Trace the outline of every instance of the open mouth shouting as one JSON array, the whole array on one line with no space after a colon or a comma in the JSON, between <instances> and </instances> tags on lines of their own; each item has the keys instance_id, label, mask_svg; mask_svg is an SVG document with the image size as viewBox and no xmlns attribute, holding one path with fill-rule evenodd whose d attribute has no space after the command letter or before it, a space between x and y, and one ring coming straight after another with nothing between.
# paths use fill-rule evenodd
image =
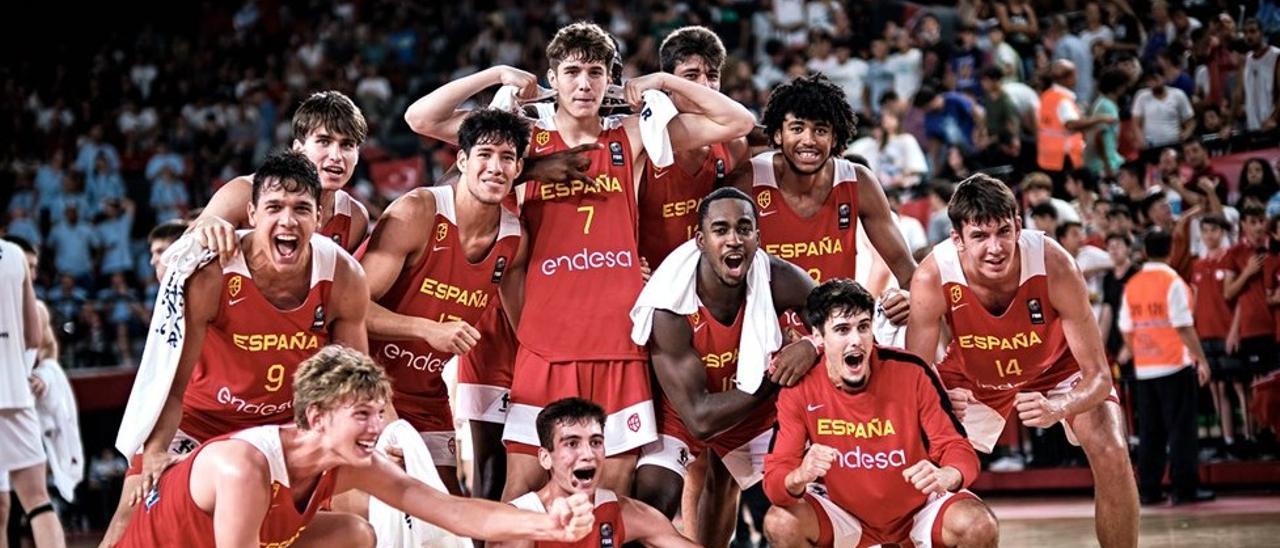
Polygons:
<instances>
[{"instance_id":1,"label":"open mouth shouting","mask_svg":"<svg viewBox=\"0 0 1280 548\"><path fill-rule=\"evenodd\" d=\"M272 237L272 246L278 258L283 262L291 263L296 261L298 256L298 251L300 247L300 240L298 235L294 234L280 234Z\"/></svg>"},{"instance_id":2,"label":"open mouth shouting","mask_svg":"<svg viewBox=\"0 0 1280 548\"><path fill-rule=\"evenodd\" d=\"M576 489L586 489L591 487L594 483L597 471L596 466L588 466L580 468L574 469L572 473L572 486Z\"/></svg>"},{"instance_id":3,"label":"open mouth shouting","mask_svg":"<svg viewBox=\"0 0 1280 548\"><path fill-rule=\"evenodd\" d=\"M370 439L368 440L357 440L356 445L359 453L363 456L370 456L373 454L376 442L376 439Z\"/></svg>"},{"instance_id":4,"label":"open mouth shouting","mask_svg":"<svg viewBox=\"0 0 1280 548\"><path fill-rule=\"evenodd\" d=\"M855 348L844 353L842 358L843 362L846 367L845 375L842 376L842 380L847 387L857 389L864 387L868 378L867 373L866 353L860 348Z\"/></svg>"},{"instance_id":5,"label":"open mouth shouting","mask_svg":"<svg viewBox=\"0 0 1280 548\"><path fill-rule=\"evenodd\" d=\"M726 268L726 275L736 279L744 278L747 264L746 257L743 252L735 251L725 255L723 261Z\"/></svg>"}]
</instances>

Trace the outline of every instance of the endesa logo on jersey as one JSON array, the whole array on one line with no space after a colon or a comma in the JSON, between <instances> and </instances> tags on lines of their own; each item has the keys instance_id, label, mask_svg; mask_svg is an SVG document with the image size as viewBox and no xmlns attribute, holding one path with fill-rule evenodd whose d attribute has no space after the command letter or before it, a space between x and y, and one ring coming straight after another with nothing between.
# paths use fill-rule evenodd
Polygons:
<instances>
[{"instance_id":1,"label":"endesa logo on jersey","mask_svg":"<svg viewBox=\"0 0 1280 548\"><path fill-rule=\"evenodd\" d=\"M386 344L379 353L382 357L393 362L403 362L404 366L431 373L441 373L449 356L437 357L432 353L428 352L423 355L416 354L408 349L402 348L395 344Z\"/></svg>"},{"instance_id":2,"label":"endesa logo on jersey","mask_svg":"<svg viewBox=\"0 0 1280 548\"><path fill-rule=\"evenodd\" d=\"M560 272L577 272L597 269L632 268L635 263L632 251L628 250L613 250L595 251L584 248L579 252L546 259L540 265L541 272L545 275L550 276Z\"/></svg>"},{"instance_id":3,"label":"endesa logo on jersey","mask_svg":"<svg viewBox=\"0 0 1280 548\"><path fill-rule=\"evenodd\" d=\"M838 453L836 460L843 469L854 469L881 470L903 468L907 463L907 458L904 450L900 449L879 452L863 451L862 447L859 446L850 451Z\"/></svg>"}]
</instances>

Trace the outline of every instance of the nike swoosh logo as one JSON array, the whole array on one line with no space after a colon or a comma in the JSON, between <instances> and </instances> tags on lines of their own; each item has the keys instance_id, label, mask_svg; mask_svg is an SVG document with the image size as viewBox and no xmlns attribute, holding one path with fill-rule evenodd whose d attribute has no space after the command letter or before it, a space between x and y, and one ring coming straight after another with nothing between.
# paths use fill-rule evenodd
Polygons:
<instances>
[{"instance_id":1,"label":"nike swoosh logo","mask_svg":"<svg viewBox=\"0 0 1280 548\"><path fill-rule=\"evenodd\" d=\"M432 248L432 252L438 252L442 250L445 250L449 248L449 246L433 246Z\"/></svg>"},{"instance_id":2,"label":"nike swoosh logo","mask_svg":"<svg viewBox=\"0 0 1280 548\"><path fill-rule=\"evenodd\" d=\"M826 405L824 404L818 404L816 405L810 404L806 406L807 411L812 412L817 410L820 409Z\"/></svg>"},{"instance_id":3,"label":"nike swoosh logo","mask_svg":"<svg viewBox=\"0 0 1280 548\"><path fill-rule=\"evenodd\" d=\"M698 332L706 326L706 323L702 323L697 325L693 328L693 332L697 333Z\"/></svg>"},{"instance_id":4,"label":"nike swoosh logo","mask_svg":"<svg viewBox=\"0 0 1280 548\"><path fill-rule=\"evenodd\" d=\"M233 299L228 302L229 306L234 306L239 303L248 298L246 297L241 297L243 298Z\"/></svg>"},{"instance_id":5,"label":"nike swoosh logo","mask_svg":"<svg viewBox=\"0 0 1280 548\"><path fill-rule=\"evenodd\" d=\"M770 211L763 211L759 212L759 217L764 217L777 213L777 210L772 210Z\"/></svg>"},{"instance_id":6,"label":"nike swoosh logo","mask_svg":"<svg viewBox=\"0 0 1280 548\"><path fill-rule=\"evenodd\" d=\"M534 150L535 154L541 154L550 149L553 148L553 145L546 145L548 146L534 147L536 148Z\"/></svg>"},{"instance_id":7,"label":"nike swoosh logo","mask_svg":"<svg viewBox=\"0 0 1280 548\"><path fill-rule=\"evenodd\" d=\"M659 179L663 177L670 172L668 171L670 170L660 170L654 169L653 174L655 179Z\"/></svg>"},{"instance_id":8,"label":"nike swoosh logo","mask_svg":"<svg viewBox=\"0 0 1280 548\"><path fill-rule=\"evenodd\" d=\"M964 302L966 303L961 303L957 305L952 306L951 309L953 312L965 306L970 303Z\"/></svg>"}]
</instances>

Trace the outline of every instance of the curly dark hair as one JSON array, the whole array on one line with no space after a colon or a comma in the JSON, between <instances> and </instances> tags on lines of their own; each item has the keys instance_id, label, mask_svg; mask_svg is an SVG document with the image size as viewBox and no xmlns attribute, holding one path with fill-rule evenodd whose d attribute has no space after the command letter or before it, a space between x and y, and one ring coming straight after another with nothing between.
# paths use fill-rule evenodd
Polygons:
<instances>
[{"instance_id":1,"label":"curly dark hair","mask_svg":"<svg viewBox=\"0 0 1280 548\"><path fill-rule=\"evenodd\" d=\"M460 148L470 154L472 147L481 144L496 144L509 143L515 148L517 159L522 157L528 144L531 131L528 125L517 115L503 110L488 108L481 108L471 112L463 119L458 132L458 140Z\"/></svg>"},{"instance_id":2,"label":"curly dark hair","mask_svg":"<svg viewBox=\"0 0 1280 548\"><path fill-rule=\"evenodd\" d=\"M786 116L790 114L796 118L817 122L829 123L835 136L834 147L835 151L843 150L855 133L856 117L846 98L843 89L819 73L800 77L780 85L774 88L764 109L763 120L766 132L771 137L781 129Z\"/></svg>"},{"instance_id":3,"label":"curly dark hair","mask_svg":"<svg viewBox=\"0 0 1280 548\"><path fill-rule=\"evenodd\" d=\"M284 151L270 155L256 171L253 177L252 192L252 203L257 204L262 192L266 189L277 187L288 193L303 193L308 195L318 204L320 199L321 187L316 166L302 152Z\"/></svg>"}]
</instances>

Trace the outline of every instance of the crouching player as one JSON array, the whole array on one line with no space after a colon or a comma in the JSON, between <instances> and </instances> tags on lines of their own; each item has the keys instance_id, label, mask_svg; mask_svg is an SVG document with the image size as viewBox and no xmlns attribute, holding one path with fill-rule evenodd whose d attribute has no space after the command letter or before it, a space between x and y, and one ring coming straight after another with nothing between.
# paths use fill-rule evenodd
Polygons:
<instances>
[{"instance_id":1,"label":"crouching player","mask_svg":"<svg viewBox=\"0 0 1280 548\"><path fill-rule=\"evenodd\" d=\"M966 488L978 474L978 461L940 383L928 365L916 355L874 344L871 319L875 301L863 287L847 279L835 279L818 286L809 296L805 315L823 340L825 350L818 363L795 387L781 390L777 404L778 430L771 454L766 458L764 488L773 505L765 519L765 533L773 547L819 546L849 548L893 543L919 547L950 546L977 547L997 546L997 521L985 505Z\"/></svg>"}]
</instances>

